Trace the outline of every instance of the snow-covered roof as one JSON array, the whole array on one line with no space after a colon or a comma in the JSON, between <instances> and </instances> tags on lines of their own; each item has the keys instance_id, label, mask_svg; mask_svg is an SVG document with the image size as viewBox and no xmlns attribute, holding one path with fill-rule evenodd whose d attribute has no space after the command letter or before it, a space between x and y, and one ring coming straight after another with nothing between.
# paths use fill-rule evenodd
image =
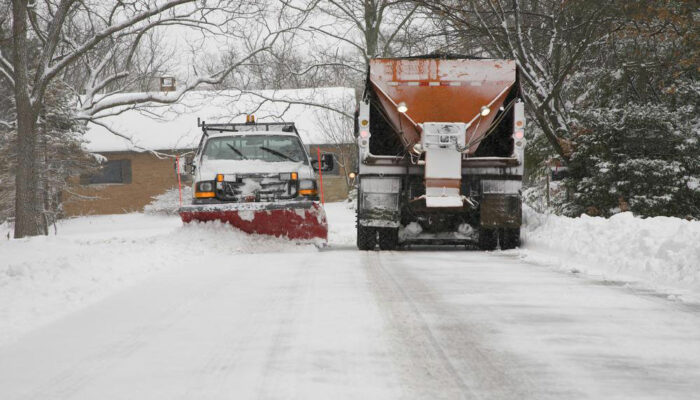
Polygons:
<instances>
[{"instance_id":1,"label":"snow-covered roof","mask_svg":"<svg viewBox=\"0 0 700 400\"><path fill-rule=\"evenodd\" d=\"M192 91L187 93L176 103L170 105L152 104L114 114L98 119L96 123L89 123L86 135L86 147L89 152L172 150L197 148L202 132L197 125L197 118L209 123L245 122L245 114L254 114L257 121L278 122L294 122L305 144L322 144L333 143L326 131L326 126L353 126L342 122L355 108L355 93L353 88L336 87L305 89L253 91L223 90ZM111 130L129 139L114 134ZM334 110L342 110L345 115Z\"/></svg>"}]
</instances>

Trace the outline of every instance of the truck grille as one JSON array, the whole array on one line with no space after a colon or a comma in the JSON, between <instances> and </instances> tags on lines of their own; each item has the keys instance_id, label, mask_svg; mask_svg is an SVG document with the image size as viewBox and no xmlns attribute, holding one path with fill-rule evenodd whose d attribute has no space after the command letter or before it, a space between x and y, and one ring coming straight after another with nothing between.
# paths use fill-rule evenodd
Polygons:
<instances>
[{"instance_id":1,"label":"truck grille","mask_svg":"<svg viewBox=\"0 0 700 400\"><path fill-rule=\"evenodd\" d=\"M279 174L265 176L257 175L248 175L238 176L235 181L226 181L222 182L221 188L217 190L217 197L222 200L236 202L261 202L278 200L283 199L290 199L296 197L297 193L296 181L284 181L279 179Z\"/></svg>"}]
</instances>

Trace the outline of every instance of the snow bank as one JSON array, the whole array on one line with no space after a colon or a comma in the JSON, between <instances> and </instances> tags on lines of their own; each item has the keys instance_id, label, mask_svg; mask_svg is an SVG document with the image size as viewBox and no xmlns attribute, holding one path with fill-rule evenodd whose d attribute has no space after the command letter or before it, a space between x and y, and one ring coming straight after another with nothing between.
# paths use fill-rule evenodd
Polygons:
<instances>
[{"instance_id":1,"label":"snow bank","mask_svg":"<svg viewBox=\"0 0 700 400\"><path fill-rule=\"evenodd\" d=\"M153 201L144 207L144 213L152 215L176 215L180 206L180 194L178 188L173 188L160 195L153 197ZM193 195L191 186L187 185L182 187L182 204L187 205L191 204Z\"/></svg>"},{"instance_id":2,"label":"snow bank","mask_svg":"<svg viewBox=\"0 0 700 400\"><path fill-rule=\"evenodd\" d=\"M316 252L316 247L310 244L297 245L286 240L263 236L245 234L221 223L193 224L183 226L178 216L127 214L117 215L81 217L59 223L57 235L14 240L0 239L0 345L10 342L25 333L136 284L156 274L176 268L203 267L209 255L221 255L235 265L236 255L244 253L271 253ZM280 263L284 263L284 256L280 256Z\"/></svg>"},{"instance_id":3,"label":"snow bank","mask_svg":"<svg viewBox=\"0 0 700 400\"><path fill-rule=\"evenodd\" d=\"M20 334L104 297L118 289L132 284L176 262L176 255L155 238L164 231L175 229L179 222L167 218L124 215L113 216L87 217L61 222L58 227L59 236L52 236L0 241L0 336L0 344L10 341ZM148 257L155 252L159 253L159 257Z\"/></svg>"},{"instance_id":4,"label":"snow bank","mask_svg":"<svg viewBox=\"0 0 700 400\"><path fill-rule=\"evenodd\" d=\"M525 225L522 230L524 251L521 256L534 261L551 264L563 269L601 275L606 279L612 279L638 282L644 286L672 293L690 300L700 299L700 221L688 221L678 218L660 217L641 219L628 212L618 214L608 219L583 215L578 219L538 213L529 208L524 208Z\"/></svg>"},{"instance_id":5,"label":"snow bank","mask_svg":"<svg viewBox=\"0 0 700 400\"><path fill-rule=\"evenodd\" d=\"M350 202L344 201L345 202L326 203L324 207L327 215L327 219L329 226L329 230L328 245L337 248L344 248L351 247L354 251L356 244L356 216L354 207L356 203L355 201Z\"/></svg>"},{"instance_id":6,"label":"snow bank","mask_svg":"<svg viewBox=\"0 0 700 400\"><path fill-rule=\"evenodd\" d=\"M151 214L132 214L83 217L61 221L58 226L58 235L12 240L0 236L0 345L11 342L23 334L158 274L177 268L203 268L210 259L229 260L232 266L236 264L236 255L248 253L280 253L279 260L280 266L287 262L284 254L317 251L315 245L304 243L298 244L282 239L260 235L249 235L221 223L192 223L184 226L178 216L167 215L177 207L177 189L158 197L146 209ZM329 243L333 246L354 246L355 239L354 212L350 203L333 203L325 205L330 224ZM6 234L12 228L7 224L1 224L0 233Z\"/></svg>"},{"instance_id":7,"label":"snow bank","mask_svg":"<svg viewBox=\"0 0 700 400\"><path fill-rule=\"evenodd\" d=\"M8 240L12 237L13 227L9 222L4 222L0 223L0 241L4 240Z\"/></svg>"}]
</instances>

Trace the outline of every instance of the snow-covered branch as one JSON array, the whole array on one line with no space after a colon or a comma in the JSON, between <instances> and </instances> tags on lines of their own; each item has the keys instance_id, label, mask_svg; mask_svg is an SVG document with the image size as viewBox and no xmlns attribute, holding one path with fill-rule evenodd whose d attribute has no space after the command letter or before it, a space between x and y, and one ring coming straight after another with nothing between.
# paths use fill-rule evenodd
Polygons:
<instances>
[{"instance_id":1,"label":"snow-covered branch","mask_svg":"<svg viewBox=\"0 0 700 400\"><path fill-rule=\"evenodd\" d=\"M9 80L10 84L14 85L14 70L10 61L6 59L1 49L0 50L0 72Z\"/></svg>"},{"instance_id":2,"label":"snow-covered branch","mask_svg":"<svg viewBox=\"0 0 700 400\"><path fill-rule=\"evenodd\" d=\"M86 106L79 111L76 117L85 120L92 120L102 117L101 112L114 108L124 107L123 106L153 102L165 104L171 104L176 102L187 92L203 84L208 84L213 85L221 82L233 71L253 58L258 54L267 51L283 33L288 32L287 28L279 31L270 33L265 39L260 47L252 51L238 61L211 74L198 76L175 93L149 92L124 94L116 94L112 96L96 97L85 102Z\"/></svg>"},{"instance_id":3,"label":"snow-covered branch","mask_svg":"<svg viewBox=\"0 0 700 400\"><path fill-rule=\"evenodd\" d=\"M143 12L134 15L121 22L110 25L96 32L71 52L64 55L53 63L55 50L58 43L58 36L63 25L63 20L73 2L72 0L63 0L60 5L55 18L51 26L43 56L36 73L36 82L32 96L35 103L42 94L46 86L58 73L105 39L115 34L130 28L151 17L158 16L180 5L193 2L195 0L170 0L156 7L150 8Z\"/></svg>"},{"instance_id":4,"label":"snow-covered branch","mask_svg":"<svg viewBox=\"0 0 700 400\"><path fill-rule=\"evenodd\" d=\"M104 123L97 119L93 119L91 122L104 128L109 132L114 135L122 138L129 142L134 148L147 152L155 156L160 159L173 158L174 156L164 153L159 152L155 150L143 147L134 142L132 137L129 136L114 129L109 125Z\"/></svg>"},{"instance_id":5,"label":"snow-covered branch","mask_svg":"<svg viewBox=\"0 0 700 400\"><path fill-rule=\"evenodd\" d=\"M284 103L290 105L303 105L331 111L339 114L347 118L351 119L355 118L352 113L348 112L346 108L339 108L325 102L313 101L310 96L307 98L283 98L265 95L259 91L252 91L242 90L241 93L254 96L266 101Z\"/></svg>"}]
</instances>

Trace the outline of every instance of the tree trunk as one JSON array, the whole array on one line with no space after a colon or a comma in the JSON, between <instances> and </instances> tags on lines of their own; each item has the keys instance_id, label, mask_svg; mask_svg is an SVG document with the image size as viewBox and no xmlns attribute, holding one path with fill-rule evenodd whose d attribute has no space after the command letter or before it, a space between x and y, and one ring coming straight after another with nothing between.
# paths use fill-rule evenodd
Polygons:
<instances>
[{"instance_id":1,"label":"tree trunk","mask_svg":"<svg viewBox=\"0 0 700 400\"><path fill-rule=\"evenodd\" d=\"M17 167L15 183L16 190L15 213L15 222L14 237L19 238L43 234L43 212L39 192L36 133L35 128L35 118L30 110L22 109L17 101L17 145Z\"/></svg>"},{"instance_id":2,"label":"tree trunk","mask_svg":"<svg viewBox=\"0 0 700 400\"><path fill-rule=\"evenodd\" d=\"M50 178L49 171L50 173L48 154L48 144L47 135L42 133L41 153L43 153L43 158L40 171L40 178L42 189L41 194L43 206L43 234L48 236L48 230L52 217L52 210L50 198Z\"/></svg>"},{"instance_id":3,"label":"tree trunk","mask_svg":"<svg viewBox=\"0 0 700 400\"><path fill-rule=\"evenodd\" d=\"M367 61L372 58L377 56L377 51L379 39L379 28L377 23L379 10L377 4L371 1L369 1L364 3L364 11L365 33L364 31L366 46L366 57Z\"/></svg>"},{"instance_id":4,"label":"tree trunk","mask_svg":"<svg viewBox=\"0 0 700 400\"><path fill-rule=\"evenodd\" d=\"M37 142L36 123L38 114L33 106L29 95L30 85L28 78L27 33L27 0L13 0L13 65L15 73L15 94L17 118L17 167L15 183L16 188L14 237L19 238L43 234L42 206L38 191Z\"/></svg>"}]
</instances>

